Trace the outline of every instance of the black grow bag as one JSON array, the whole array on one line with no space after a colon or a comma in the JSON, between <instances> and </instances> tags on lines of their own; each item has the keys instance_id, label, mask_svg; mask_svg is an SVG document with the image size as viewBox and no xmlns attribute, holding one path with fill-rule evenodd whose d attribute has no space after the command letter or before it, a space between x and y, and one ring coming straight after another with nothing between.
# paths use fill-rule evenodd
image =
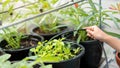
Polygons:
<instances>
[{"instance_id":1,"label":"black grow bag","mask_svg":"<svg viewBox=\"0 0 120 68\"><path fill-rule=\"evenodd\" d=\"M55 68L80 68L80 61L84 54L85 50L85 48L80 44L75 43L71 42L72 48L75 48L80 47L82 50L79 52L81 53L77 53L79 54L74 57L68 60L66 60L58 62L45 62L45 64L52 64L52 67Z\"/></svg>"},{"instance_id":2,"label":"black grow bag","mask_svg":"<svg viewBox=\"0 0 120 68\"><path fill-rule=\"evenodd\" d=\"M85 53L83 57L81 59L80 68L98 68L99 66L100 61L102 57L102 46L99 44L103 43L97 40L87 40L89 41L80 42L79 44L83 45L83 46L85 49ZM67 39L65 40L72 41L76 42L76 39L74 39L78 37L74 37L73 39L73 35L74 33L73 32L75 31L69 31L63 34L63 38L64 37ZM72 38L72 39L71 40L71 38Z\"/></svg>"},{"instance_id":3,"label":"black grow bag","mask_svg":"<svg viewBox=\"0 0 120 68\"><path fill-rule=\"evenodd\" d=\"M29 37L26 38L21 40L24 40L22 41L29 40L35 41L34 45L35 43L35 46L31 46L29 47L17 49L13 50L14 49L10 50L12 49L7 49L4 47L8 44L7 41L3 40L0 42L0 46L2 50L6 53L11 54L11 56L9 60L12 61L21 60L26 57L29 56L29 49L34 48L32 47L36 47L36 46L38 42L39 41L43 41L43 37L42 36L34 35L25 35Z\"/></svg>"},{"instance_id":4,"label":"black grow bag","mask_svg":"<svg viewBox=\"0 0 120 68\"><path fill-rule=\"evenodd\" d=\"M88 41L83 42L79 43L82 44L85 48L85 55L82 57L81 62L81 66L80 64L81 68L98 68L99 66L100 61L102 56L102 45L101 47L100 43L103 43L97 40L90 40Z\"/></svg>"}]
</instances>

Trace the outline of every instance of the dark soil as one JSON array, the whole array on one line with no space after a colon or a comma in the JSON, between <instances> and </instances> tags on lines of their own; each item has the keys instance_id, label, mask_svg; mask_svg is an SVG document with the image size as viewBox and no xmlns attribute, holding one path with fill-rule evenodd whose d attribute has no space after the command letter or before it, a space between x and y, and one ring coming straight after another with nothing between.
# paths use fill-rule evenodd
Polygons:
<instances>
[{"instance_id":1,"label":"dark soil","mask_svg":"<svg viewBox=\"0 0 120 68\"><path fill-rule=\"evenodd\" d=\"M39 40L38 40L34 38L29 38L31 39L22 39L20 44L21 46L21 48L25 48L33 46L36 46Z\"/></svg>"}]
</instances>

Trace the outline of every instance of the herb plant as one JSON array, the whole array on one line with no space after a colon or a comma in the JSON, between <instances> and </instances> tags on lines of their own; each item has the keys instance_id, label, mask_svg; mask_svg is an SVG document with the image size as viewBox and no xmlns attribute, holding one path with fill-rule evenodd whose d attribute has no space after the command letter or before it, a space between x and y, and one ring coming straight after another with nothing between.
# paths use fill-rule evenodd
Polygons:
<instances>
[{"instance_id":1,"label":"herb plant","mask_svg":"<svg viewBox=\"0 0 120 68\"><path fill-rule=\"evenodd\" d=\"M76 56L81 50L81 48L80 47L76 48L71 47L71 43L69 42L65 42L67 43L63 42L63 39L57 39L59 40L55 39L54 40L41 42L38 42L38 46L35 48L33 48L29 51L34 52L35 56L36 56L42 60L44 62L57 62L70 59Z\"/></svg>"},{"instance_id":2,"label":"herb plant","mask_svg":"<svg viewBox=\"0 0 120 68\"><path fill-rule=\"evenodd\" d=\"M20 48L20 43L21 39L25 38L25 35L24 37L22 33L19 33L16 31L15 30L13 31L8 28L7 29L3 29L3 33L1 35L4 40L9 44L4 47L7 49L16 49Z\"/></svg>"},{"instance_id":3,"label":"herb plant","mask_svg":"<svg viewBox=\"0 0 120 68\"><path fill-rule=\"evenodd\" d=\"M55 30L50 30L50 28L52 28L58 25L57 21L58 19L55 15L51 14L49 14L45 16L44 21L43 19L39 22L40 24L40 29L45 32L42 33L55 33L57 31Z\"/></svg>"},{"instance_id":4,"label":"herb plant","mask_svg":"<svg viewBox=\"0 0 120 68\"><path fill-rule=\"evenodd\" d=\"M60 27L61 29L63 26L63 31L65 26L66 28L66 25L65 24L61 24L63 21L64 20L60 18L56 15L60 13L58 12L54 12L56 13L51 13L46 15L42 17L38 23L36 25L40 28L39 33L44 34L51 34L56 33L61 31Z\"/></svg>"}]
</instances>

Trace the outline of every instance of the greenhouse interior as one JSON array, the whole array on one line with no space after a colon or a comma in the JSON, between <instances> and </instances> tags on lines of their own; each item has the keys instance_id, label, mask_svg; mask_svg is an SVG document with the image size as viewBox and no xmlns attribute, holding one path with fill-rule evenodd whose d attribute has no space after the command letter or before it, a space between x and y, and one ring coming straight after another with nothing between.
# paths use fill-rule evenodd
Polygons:
<instances>
[{"instance_id":1,"label":"greenhouse interior","mask_svg":"<svg viewBox=\"0 0 120 68\"><path fill-rule=\"evenodd\" d=\"M120 0L0 0L0 68L120 68L120 51L119 53L120 47Z\"/></svg>"}]
</instances>

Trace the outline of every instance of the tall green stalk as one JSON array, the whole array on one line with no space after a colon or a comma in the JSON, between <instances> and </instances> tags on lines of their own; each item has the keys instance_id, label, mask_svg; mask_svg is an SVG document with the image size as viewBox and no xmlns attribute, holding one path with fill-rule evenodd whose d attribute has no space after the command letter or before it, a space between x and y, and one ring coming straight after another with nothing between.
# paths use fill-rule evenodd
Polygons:
<instances>
[{"instance_id":1,"label":"tall green stalk","mask_svg":"<svg viewBox=\"0 0 120 68\"><path fill-rule=\"evenodd\" d=\"M1 34L3 39L9 44L4 47L7 49L16 49L20 48L20 42L23 37L23 34L21 33L16 32L18 31L12 31L9 29L3 29L3 32L5 33Z\"/></svg>"}]
</instances>

